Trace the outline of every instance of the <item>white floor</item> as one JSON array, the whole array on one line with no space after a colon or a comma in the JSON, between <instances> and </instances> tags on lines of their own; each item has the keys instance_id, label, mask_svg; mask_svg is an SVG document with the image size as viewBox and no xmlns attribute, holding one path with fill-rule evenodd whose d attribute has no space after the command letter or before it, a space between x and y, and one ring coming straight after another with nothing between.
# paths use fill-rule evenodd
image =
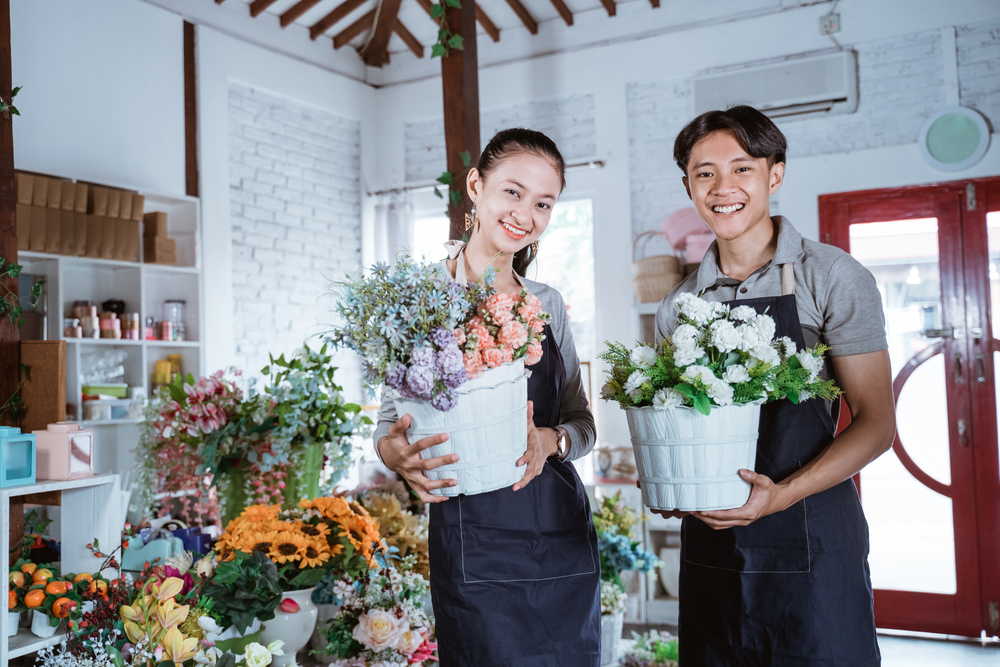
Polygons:
<instances>
[{"instance_id":1,"label":"white floor","mask_svg":"<svg viewBox=\"0 0 1000 667\"><path fill-rule=\"evenodd\" d=\"M986 645L948 641L942 641L879 635L879 644L882 654L882 667L1000 667L1000 645L995 644Z\"/></svg>"}]
</instances>

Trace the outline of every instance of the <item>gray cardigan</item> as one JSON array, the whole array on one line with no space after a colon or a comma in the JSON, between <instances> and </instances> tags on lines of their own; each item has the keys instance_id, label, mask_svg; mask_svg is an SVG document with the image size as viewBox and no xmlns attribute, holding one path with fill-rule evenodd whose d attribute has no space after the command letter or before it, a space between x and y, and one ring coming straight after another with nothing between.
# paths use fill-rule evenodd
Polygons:
<instances>
[{"instance_id":1,"label":"gray cardigan","mask_svg":"<svg viewBox=\"0 0 1000 667\"><path fill-rule=\"evenodd\" d=\"M517 276L520 282L541 301L544 311L553 314L549 329L562 355L566 371L566 380L559 413L559 425L566 429L571 441L566 461L576 460L590 453L595 443L596 435L595 423L582 385L580 363L575 347L564 301L560 293L547 285ZM379 440L388 434L389 428L398 418L392 401L383 393L377 424L373 437L377 455Z\"/></svg>"}]
</instances>

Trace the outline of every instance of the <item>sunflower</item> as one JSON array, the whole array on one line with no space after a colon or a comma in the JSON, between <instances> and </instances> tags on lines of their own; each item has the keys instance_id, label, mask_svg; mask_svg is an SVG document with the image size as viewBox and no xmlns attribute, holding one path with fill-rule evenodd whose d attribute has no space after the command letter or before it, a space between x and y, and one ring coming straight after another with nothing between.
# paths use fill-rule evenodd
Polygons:
<instances>
[{"instance_id":1,"label":"sunflower","mask_svg":"<svg viewBox=\"0 0 1000 667\"><path fill-rule=\"evenodd\" d=\"M302 569L309 567L321 567L331 556L331 550L324 540L310 540L304 550L299 567ZM342 549L342 544L337 546Z\"/></svg>"},{"instance_id":2,"label":"sunflower","mask_svg":"<svg viewBox=\"0 0 1000 667\"><path fill-rule=\"evenodd\" d=\"M342 535L346 536L359 554L367 561L371 558L373 545L380 547L380 535L377 524L368 517L366 512L364 516L353 514L338 521L342 530Z\"/></svg>"},{"instance_id":3,"label":"sunflower","mask_svg":"<svg viewBox=\"0 0 1000 667\"><path fill-rule=\"evenodd\" d=\"M325 523L320 523L315 525L301 521L298 521L296 527L301 533L311 538L323 538L323 542L331 532L330 527Z\"/></svg>"},{"instance_id":4,"label":"sunflower","mask_svg":"<svg viewBox=\"0 0 1000 667\"><path fill-rule=\"evenodd\" d=\"M248 553L252 553L256 551L260 551L267 555L276 538L277 532L273 531L262 532L254 531L250 531L240 534L240 538L235 548Z\"/></svg>"},{"instance_id":5,"label":"sunflower","mask_svg":"<svg viewBox=\"0 0 1000 667\"><path fill-rule=\"evenodd\" d=\"M305 537L296 532L290 531L284 531L276 533L269 549L268 556L273 562L281 564L297 561L302 558L308 543Z\"/></svg>"},{"instance_id":6,"label":"sunflower","mask_svg":"<svg viewBox=\"0 0 1000 667\"><path fill-rule=\"evenodd\" d=\"M341 497L322 497L311 500L303 500L299 505L305 509L315 509L319 511L327 518L334 521L338 521L343 518L351 515L352 511L347 501Z\"/></svg>"}]
</instances>

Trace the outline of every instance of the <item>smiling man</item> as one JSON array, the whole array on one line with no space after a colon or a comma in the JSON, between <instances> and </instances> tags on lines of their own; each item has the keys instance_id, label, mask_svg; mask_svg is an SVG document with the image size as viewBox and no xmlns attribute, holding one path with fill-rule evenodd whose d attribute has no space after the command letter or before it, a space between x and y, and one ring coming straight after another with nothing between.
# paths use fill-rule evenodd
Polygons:
<instances>
[{"instance_id":1,"label":"smiling man","mask_svg":"<svg viewBox=\"0 0 1000 667\"><path fill-rule=\"evenodd\" d=\"M713 666L871 667L879 663L868 562L868 530L852 476L890 447L896 427L881 298L872 275L844 251L803 238L786 218L770 216L769 199L783 184L787 140L769 118L750 106L704 113L686 126L676 139L673 156L684 174L683 182L698 213L717 236L698 269L662 301L656 316L657 341L668 338L677 325L674 299L682 292L694 293L708 300L753 307L774 317L778 336L788 336L801 348L821 342L831 347L827 370L843 391L853 420L835 439L834 405L816 398L796 405L784 399L762 407L755 470L739 470L740 476L752 485L748 501L739 509L693 513L659 512L665 516L683 517L679 624L681 660L685 667Z\"/></svg>"}]
</instances>

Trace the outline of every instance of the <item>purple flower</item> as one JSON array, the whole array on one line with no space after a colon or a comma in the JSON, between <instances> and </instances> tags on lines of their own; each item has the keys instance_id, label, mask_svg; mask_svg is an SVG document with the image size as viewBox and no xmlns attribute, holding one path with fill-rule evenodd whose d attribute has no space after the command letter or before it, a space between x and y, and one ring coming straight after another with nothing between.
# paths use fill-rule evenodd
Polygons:
<instances>
[{"instance_id":1,"label":"purple flower","mask_svg":"<svg viewBox=\"0 0 1000 667\"><path fill-rule=\"evenodd\" d=\"M454 335L451 331L442 327L438 327L430 332L429 337L430 341L435 345L438 350L444 350L457 345Z\"/></svg>"},{"instance_id":2,"label":"purple flower","mask_svg":"<svg viewBox=\"0 0 1000 667\"><path fill-rule=\"evenodd\" d=\"M464 368L464 361L463 356L453 338L452 346L445 348L437 354L437 362L438 368L442 376L446 376L455 373Z\"/></svg>"},{"instance_id":3,"label":"purple flower","mask_svg":"<svg viewBox=\"0 0 1000 667\"><path fill-rule=\"evenodd\" d=\"M420 366L428 368L432 368L434 366L436 358L435 352L430 347L422 346L414 348L411 352L411 366Z\"/></svg>"},{"instance_id":4,"label":"purple flower","mask_svg":"<svg viewBox=\"0 0 1000 667\"><path fill-rule=\"evenodd\" d=\"M431 399L434 386L434 376L432 368L427 366L423 366L411 365L406 374L406 384L416 397L425 400Z\"/></svg>"},{"instance_id":5,"label":"purple flower","mask_svg":"<svg viewBox=\"0 0 1000 667\"><path fill-rule=\"evenodd\" d=\"M454 389L464 384L469 379L464 367L455 372L444 375L443 381L447 387Z\"/></svg>"},{"instance_id":6,"label":"purple flower","mask_svg":"<svg viewBox=\"0 0 1000 667\"><path fill-rule=\"evenodd\" d=\"M450 391L441 391L434 396L431 402L433 407L438 410L443 412L445 411L449 411L456 405L456 401Z\"/></svg>"},{"instance_id":7,"label":"purple flower","mask_svg":"<svg viewBox=\"0 0 1000 667\"><path fill-rule=\"evenodd\" d=\"M386 382L389 386L398 391L403 387L403 383L407 369L406 365L396 362L388 373L386 378Z\"/></svg>"}]
</instances>

